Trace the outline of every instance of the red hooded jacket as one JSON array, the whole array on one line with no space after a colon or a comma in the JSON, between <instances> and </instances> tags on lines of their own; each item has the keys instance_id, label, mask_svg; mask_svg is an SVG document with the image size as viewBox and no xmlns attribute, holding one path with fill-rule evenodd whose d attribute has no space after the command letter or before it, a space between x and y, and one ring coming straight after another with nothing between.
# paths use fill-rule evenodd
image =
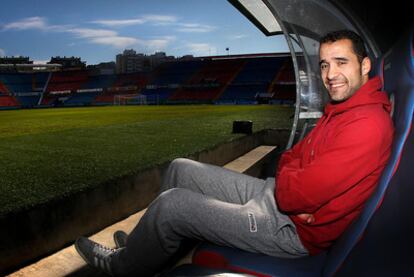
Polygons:
<instances>
[{"instance_id":1,"label":"red hooded jacket","mask_svg":"<svg viewBox=\"0 0 414 277\"><path fill-rule=\"evenodd\" d=\"M360 213L366 200L372 193L386 164L390 154L393 135L393 125L390 115L391 106L386 94L380 91L382 85L380 78L376 77L367 82L350 98L342 103L326 105L324 114L315 127L304 139L282 155L278 168L276 179L275 197L280 210L288 214L295 224L301 240L312 256L330 247L334 240L338 238L346 228ZM314 214L315 222L308 224L295 215L304 213Z\"/></svg>"}]
</instances>

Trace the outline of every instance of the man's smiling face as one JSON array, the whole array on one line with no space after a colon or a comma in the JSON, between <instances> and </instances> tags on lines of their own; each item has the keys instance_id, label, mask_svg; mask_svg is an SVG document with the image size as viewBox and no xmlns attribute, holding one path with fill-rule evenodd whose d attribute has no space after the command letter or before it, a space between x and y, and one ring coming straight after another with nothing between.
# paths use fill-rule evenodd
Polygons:
<instances>
[{"instance_id":1,"label":"man's smiling face","mask_svg":"<svg viewBox=\"0 0 414 277\"><path fill-rule=\"evenodd\" d=\"M327 89L331 99L334 102L341 102L348 99L364 84L368 81L368 73L370 69L370 62L368 58L364 58L361 63L358 59L358 57L354 52L351 40L347 39L341 39L334 42L323 43L320 47L320 64L321 76L325 86Z\"/></svg>"}]
</instances>

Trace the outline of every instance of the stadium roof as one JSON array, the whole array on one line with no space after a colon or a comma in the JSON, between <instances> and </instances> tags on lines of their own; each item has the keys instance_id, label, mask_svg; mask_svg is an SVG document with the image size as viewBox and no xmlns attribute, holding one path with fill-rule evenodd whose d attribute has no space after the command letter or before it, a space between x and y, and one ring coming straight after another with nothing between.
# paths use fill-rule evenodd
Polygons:
<instances>
[{"instance_id":1,"label":"stadium roof","mask_svg":"<svg viewBox=\"0 0 414 277\"><path fill-rule=\"evenodd\" d=\"M210 59L214 60L225 59L232 59L249 58L253 58L272 57L282 57L291 56L291 53L289 52L280 52L278 53L259 53L247 54L227 55L210 56L206 56L198 57L198 59Z\"/></svg>"}]
</instances>

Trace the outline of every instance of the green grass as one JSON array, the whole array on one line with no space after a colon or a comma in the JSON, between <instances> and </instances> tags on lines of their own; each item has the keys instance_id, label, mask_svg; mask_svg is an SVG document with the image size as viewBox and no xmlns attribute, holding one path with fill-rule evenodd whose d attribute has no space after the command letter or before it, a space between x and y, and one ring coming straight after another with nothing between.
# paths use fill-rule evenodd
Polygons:
<instances>
[{"instance_id":1,"label":"green grass","mask_svg":"<svg viewBox=\"0 0 414 277\"><path fill-rule=\"evenodd\" d=\"M254 131L275 127L291 127L292 108L275 106L229 106L195 105L193 106L139 106L76 108L0 111L0 216L12 211L28 208L55 198L60 198L118 177L127 175L146 167L191 154L241 136L230 133L233 120L253 120Z\"/></svg>"}]
</instances>

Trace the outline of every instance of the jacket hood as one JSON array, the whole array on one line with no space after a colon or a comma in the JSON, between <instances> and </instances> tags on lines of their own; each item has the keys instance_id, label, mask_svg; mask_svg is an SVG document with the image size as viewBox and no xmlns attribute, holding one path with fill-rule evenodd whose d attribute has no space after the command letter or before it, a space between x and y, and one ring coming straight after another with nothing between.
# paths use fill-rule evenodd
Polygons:
<instances>
[{"instance_id":1,"label":"jacket hood","mask_svg":"<svg viewBox=\"0 0 414 277\"><path fill-rule=\"evenodd\" d=\"M325 106L325 114L329 114L333 115L336 114L341 113L355 107L359 106L375 104L382 104L385 110L390 113L391 109L391 104L386 93L381 91L382 85L382 80L377 76L369 80L356 91L350 98L343 102L337 104L329 103Z\"/></svg>"}]
</instances>

